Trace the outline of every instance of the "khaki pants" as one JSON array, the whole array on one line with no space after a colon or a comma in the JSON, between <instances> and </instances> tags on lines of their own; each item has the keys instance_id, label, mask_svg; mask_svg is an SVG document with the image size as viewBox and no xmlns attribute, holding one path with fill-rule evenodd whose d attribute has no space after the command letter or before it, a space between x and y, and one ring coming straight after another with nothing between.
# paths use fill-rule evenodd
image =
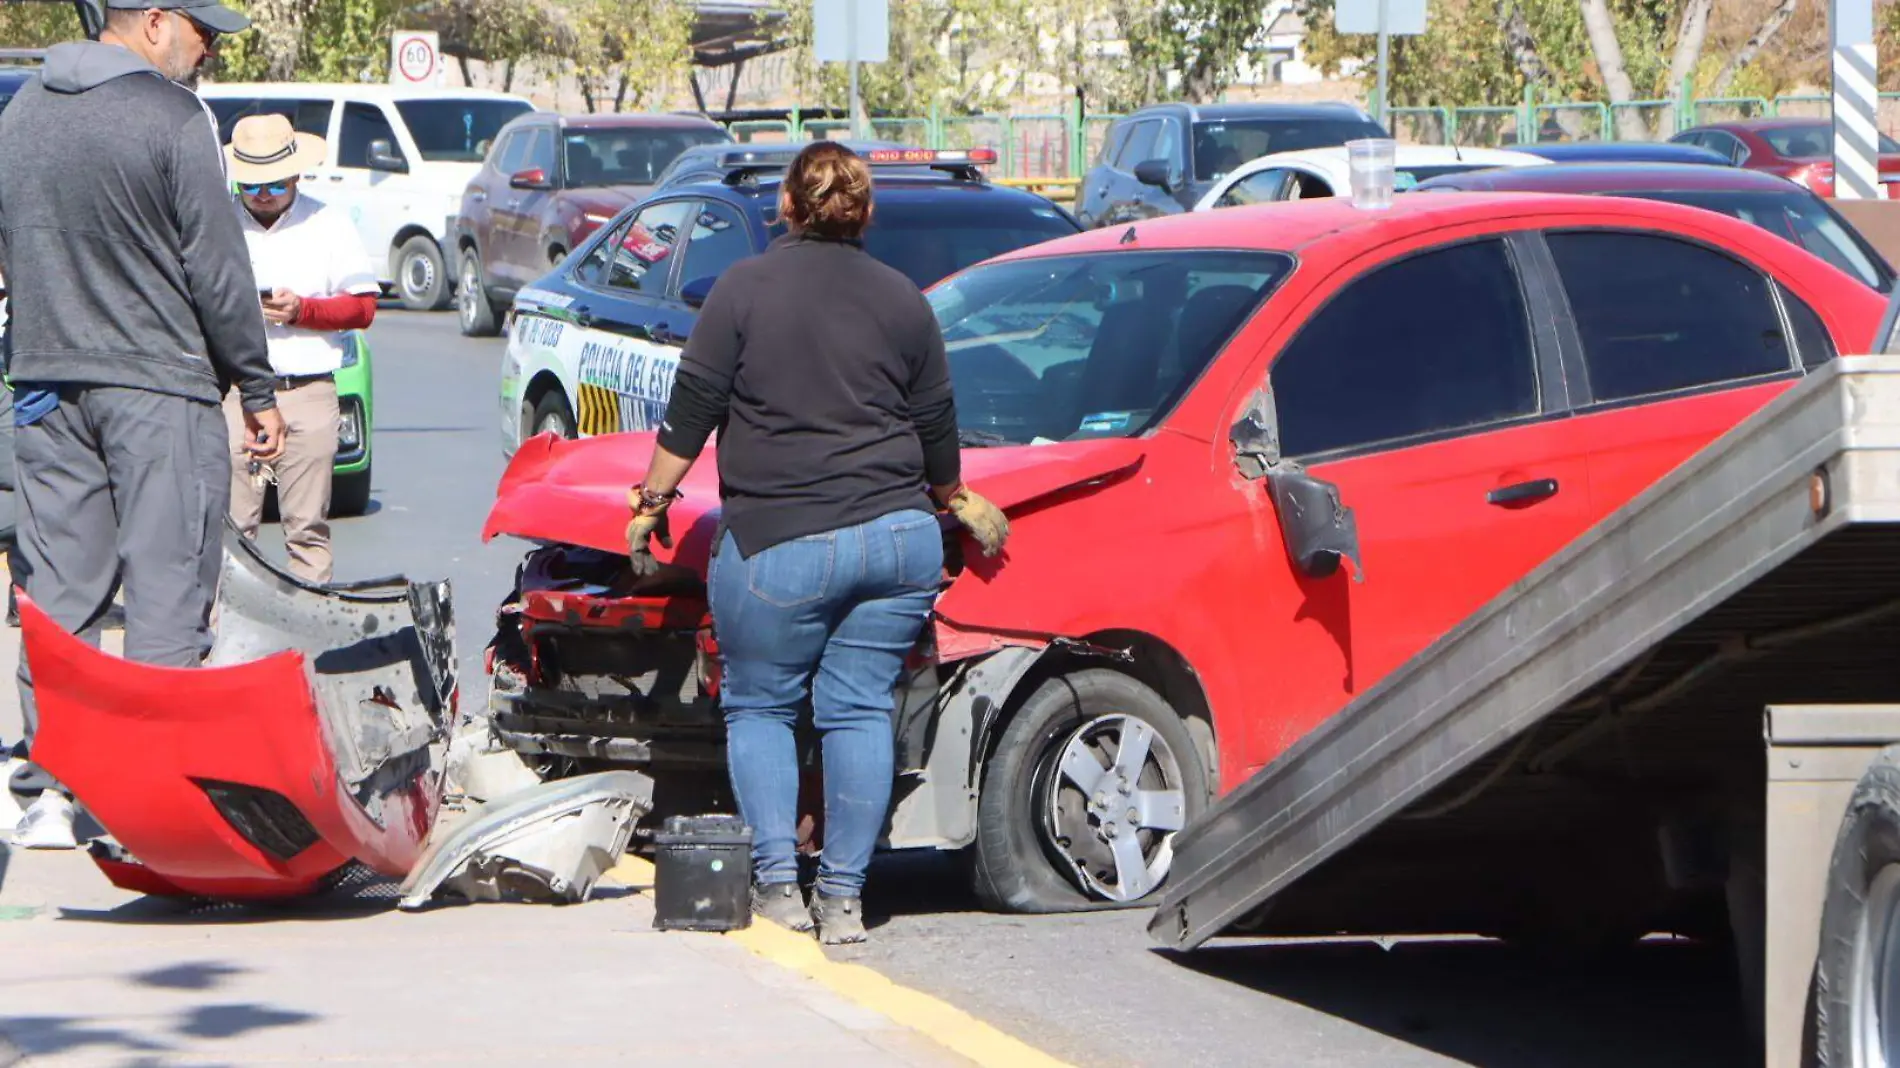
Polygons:
<instances>
[{"instance_id":1,"label":"khaki pants","mask_svg":"<svg viewBox=\"0 0 1900 1068\"><path fill-rule=\"evenodd\" d=\"M334 381L316 380L276 392L278 408L287 426L286 451L272 464L277 480L277 496L291 572L309 581L327 584L333 576L328 515L331 500L333 468L339 441L339 401ZM248 473L249 460L242 447L244 426L236 389L225 397L224 409L233 459L230 512L234 521L246 537L255 539L261 520L267 485L261 484Z\"/></svg>"}]
</instances>

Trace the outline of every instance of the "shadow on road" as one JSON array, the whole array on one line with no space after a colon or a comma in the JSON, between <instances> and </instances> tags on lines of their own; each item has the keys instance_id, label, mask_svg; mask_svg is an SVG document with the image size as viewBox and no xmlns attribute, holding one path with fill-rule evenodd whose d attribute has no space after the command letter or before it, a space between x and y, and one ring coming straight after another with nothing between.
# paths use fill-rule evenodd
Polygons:
<instances>
[{"instance_id":1,"label":"shadow on road","mask_svg":"<svg viewBox=\"0 0 1900 1068\"><path fill-rule=\"evenodd\" d=\"M1747 1022L1726 953L1717 949L1680 942L1647 942L1613 959L1587 965L1554 966L1501 943L1476 941L1399 943L1387 950L1371 942L1335 943L1212 945L1190 954L1152 951L1184 968L1309 1007L1481 1068L1579 1068L1663 1066L1674 1068L1743 1064L1757 1054L1745 1041Z\"/></svg>"}]
</instances>

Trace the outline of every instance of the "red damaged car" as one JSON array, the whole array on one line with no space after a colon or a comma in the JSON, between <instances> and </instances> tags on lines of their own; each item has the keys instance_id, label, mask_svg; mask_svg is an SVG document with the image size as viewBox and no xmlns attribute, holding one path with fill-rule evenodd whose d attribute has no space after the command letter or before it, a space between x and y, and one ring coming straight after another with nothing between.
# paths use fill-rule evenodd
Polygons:
<instances>
[{"instance_id":1,"label":"red damaged car","mask_svg":"<svg viewBox=\"0 0 1900 1068\"><path fill-rule=\"evenodd\" d=\"M1660 202L1537 194L1401 197L1388 211L1360 211L1347 198L1261 206L1107 228L1026 248L964 271L931 289L955 381L967 482L1008 511L1014 533L1004 556L985 561L947 525L948 566L935 618L900 689L896 731L899 777L885 846L972 850L976 890L990 907L1045 912L1142 899L1169 873L1173 834L1200 810L1500 591L1825 360L1868 345L1884 306L1876 293L1792 244L1731 218ZM544 777L635 767L655 776L657 807L726 804L716 635L708 619L702 578L717 518L716 464L698 463L672 513L676 547L661 575L636 581L625 560L626 493L652 449L647 434L524 442L505 474L485 532L533 541L492 646L491 744L521 754Z\"/></svg>"}]
</instances>

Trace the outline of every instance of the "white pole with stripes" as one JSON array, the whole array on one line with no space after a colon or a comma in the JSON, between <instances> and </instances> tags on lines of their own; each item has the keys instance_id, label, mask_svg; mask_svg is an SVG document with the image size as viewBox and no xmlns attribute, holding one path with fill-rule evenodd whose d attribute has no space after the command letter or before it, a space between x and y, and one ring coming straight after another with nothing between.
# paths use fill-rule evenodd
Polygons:
<instances>
[{"instance_id":1,"label":"white pole with stripes","mask_svg":"<svg viewBox=\"0 0 1900 1068\"><path fill-rule=\"evenodd\" d=\"M1877 57L1874 32L1874 0L1830 0L1830 30L1832 41L1834 196L1845 199L1884 199L1886 187L1879 181L1877 116L1878 104Z\"/></svg>"}]
</instances>

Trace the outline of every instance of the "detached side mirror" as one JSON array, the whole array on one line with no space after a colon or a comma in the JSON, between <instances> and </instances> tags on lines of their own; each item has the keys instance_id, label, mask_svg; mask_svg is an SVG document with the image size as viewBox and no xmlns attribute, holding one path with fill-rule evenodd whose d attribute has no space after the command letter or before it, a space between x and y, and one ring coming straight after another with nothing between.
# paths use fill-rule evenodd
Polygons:
<instances>
[{"instance_id":1,"label":"detached side mirror","mask_svg":"<svg viewBox=\"0 0 1900 1068\"><path fill-rule=\"evenodd\" d=\"M1169 163L1164 159L1150 159L1137 164L1133 173L1137 180L1146 185L1153 186L1172 193Z\"/></svg>"},{"instance_id":2,"label":"detached side mirror","mask_svg":"<svg viewBox=\"0 0 1900 1068\"><path fill-rule=\"evenodd\" d=\"M385 139L370 141L366 153L367 161L371 169L395 173L405 173L409 170L407 163L395 149L390 141Z\"/></svg>"},{"instance_id":3,"label":"detached side mirror","mask_svg":"<svg viewBox=\"0 0 1900 1068\"><path fill-rule=\"evenodd\" d=\"M526 190L545 190L551 188L551 183L548 179L544 170L540 168L531 168L517 172L510 176L509 183L512 188Z\"/></svg>"},{"instance_id":4,"label":"detached side mirror","mask_svg":"<svg viewBox=\"0 0 1900 1068\"><path fill-rule=\"evenodd\" d=\"M714 276L708 276L690 280L682 286L680 293L681 300L690 307L698 308L702 306L708 298L716 280Z\"/></svg>"},{"instance_id":5,"label":"detached side mirror","mask_svg":"<svg viewBox=\"0 0 1900 1068\"><path fill-rule=\"evenodd\" d=\"M1342 557L1352 560L1354 581L1363 581L1354 512L1343 505L1337 487L1301 471L1282 466L1268 471L1266 477L1279 519L1284 543L1295 564L1303 574L1316 578L1328 577L1337 571Z\"/></svg>"}]
</instances>

